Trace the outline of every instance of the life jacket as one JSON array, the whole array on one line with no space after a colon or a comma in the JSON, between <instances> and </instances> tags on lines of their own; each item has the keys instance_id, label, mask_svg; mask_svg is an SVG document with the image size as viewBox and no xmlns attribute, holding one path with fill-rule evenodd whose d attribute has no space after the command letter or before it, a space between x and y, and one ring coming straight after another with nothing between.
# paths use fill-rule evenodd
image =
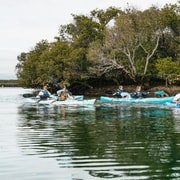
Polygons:
<instances>
[{"instance_id":1,"label":"life jacket","mask_svg":"<svg viewBox=\"0 0 180 180\"><path fill-rule=\"evenodd\" d=\"M142 98L143 96L143 95L142 91L136 91L133 96L135 98Z\"/></svg>"},{"instance_id":2,"label":"life jacket","mask_svg":"<svg viewBox=\"0 0 180 180\"><path fill-rule=\"evenodd\" d=\"M142 98L146 96L148 94L146 92L140 91L136 91L133 96L135 98Z\"/></svg>"},{"instance_id":3,"label":"life jacket","mask_svg":"<svg viewBox=\"0 0 180 180\"><path fill-rule=\"evenodd\" d=\"M123 90L119 89L117 89L116 94L118 95L122 95L120 94L124 91Z\"/></svg>"},{"instance_id":4,"label":"life jacket","mask_svg":"<svg viewBox=\"0 0 180 180\"><path fill-rule=\"evenodd\" d=\"M41 90L42 94L40 97L42 98L40 99L47 99L49 96L49 92L45 90Z\"/></svg>"},{"instance_id":5,"label":"life jacket","mask_svg":"<svg viewBox=\"0 0 180 180\"><path fill-rule=\"evenodd\" d=\"M124 91L120 89L117 89L115 94L118 98L122 98L121 93L125 92Z\"/></svg>"}]
</instances>

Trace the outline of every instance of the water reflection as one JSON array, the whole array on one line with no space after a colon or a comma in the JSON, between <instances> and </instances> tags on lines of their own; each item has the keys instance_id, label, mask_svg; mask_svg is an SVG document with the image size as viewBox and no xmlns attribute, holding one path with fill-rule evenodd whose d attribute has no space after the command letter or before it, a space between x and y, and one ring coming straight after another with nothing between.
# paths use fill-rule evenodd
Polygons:
<instances>
[{"instance_id":1,"label":"water reflection","mask_svg":"<svg viewBox=\"0 0 180 180\"><path fill-rule=\"evenodd\" d=\"M180 142L179 129L174 128L180 125L172 110L161 108L147 106L122 105L102 104L91 109L83 107L69 107L65 106L57 107L19 107L18 138L18 144L21 149L22 153L29 155L35 155L44 158L52 158L56 160L60 168L68 168L69 170L76 169L76 177L84 179L102 178L109 179L115 178L122 179L146 179L156 177L157 179L174 178L180 178L180 147L179 149ZM82 178L82 171L88 172L88 176Z\"/></svg>"},{"instance_id":2,"label":"water reflection","mask_svg":"<svg viewBox=\"0 0 180 180\"><path fill-rule=\"evenodd\" d=\"M174 123L174 131L175 133L179 133L180 135L180 108L175 108L173 109Z\"/></svg>"}]
</instances>

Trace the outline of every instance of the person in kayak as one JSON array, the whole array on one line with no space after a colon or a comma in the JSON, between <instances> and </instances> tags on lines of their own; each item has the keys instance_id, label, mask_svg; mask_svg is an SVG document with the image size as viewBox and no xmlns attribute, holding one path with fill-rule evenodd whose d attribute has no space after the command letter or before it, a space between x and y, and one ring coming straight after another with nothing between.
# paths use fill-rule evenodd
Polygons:
<instances>
[{"instance_id":1,"label":"person in kayak","mask_svg":"<svg viewBox=\"0 0 180 180\"><path fill-rule=\"evenodd\" d=\"M40 98L40 99L45 100L51 96L51 94L48 90L48 89L47 85L44 85L42 90L40 91L38 95Z\"/></svg>"},{"instance_id":2,"label":"person in kayak","mask_svg":"<svg viewBox=\"0 0 180 180\"><path fill-rule=\"evenodd\" d=\"M176 94L174 98L173 97L173 102L177 104L180 104L180 93Z\"/></svg>"},{"instance_id":3,"label":"person in kayak","mask_svg":"<svg viewBox=\"0 0 180 180\"><path fill-rule=\"evenodd\" d=\"M67 87L66 89L66 85L63 85L63 88L57 91L57 95L60 96L62 92L63 93L69 93Z\"/></svg>"},{"instance_id":4,"label":"person in kayak","mask_svg":"<svg viewBox=\"0 0 180 180\"><path fill-rule=\"evenodd\" d=\"M64 100L68 98L70 99L74 99L71 93L66 87L66 85L63 85L63 88L57 91L57 94L59 98L59 100Z\"/></svg>"},{"instance_id":5,"label":"person in kayak","mask_svg":"<svg viewBox=\"0 0 180 180\"><path fill-rule=\"evenodd\" d=\"M124 92L122 84L121 86L119 86L115 93L114 92L113 96L117 96L118 98L122 98L122 97L121 93Z\"/></svg>"},{"instance_id":6,"label":"person in kayak","mask_svg":"<svg viewBox=\"0 0 180 180\"><path fill-rule=\"evenodd\" d=\"M136 89L136 90L132 95L133 98L142 98L148 95L149 94L147 91L147 93L143 91L142 92L142 87L141 86L137 86Z\"/></svg>"}]
</instances>

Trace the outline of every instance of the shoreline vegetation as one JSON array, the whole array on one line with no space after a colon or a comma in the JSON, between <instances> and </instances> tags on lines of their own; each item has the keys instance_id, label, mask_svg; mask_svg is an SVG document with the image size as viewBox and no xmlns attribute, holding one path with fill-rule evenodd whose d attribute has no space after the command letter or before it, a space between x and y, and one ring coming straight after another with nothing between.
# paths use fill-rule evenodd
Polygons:
<instances>
[{"instance_id":1,"label":"shoreline vegetation","mask_svg":"<svg viewBox=\"0 0 180 180\"><path fill-rule=\"evenodd\" d=\"M180 66L179 39L180 35L179 30L179 3L174 4L166 4L164 7L160 8L154 6L142 11L132 7L128 7L123 10L119 7L110 7L106 9L95 9L86 14L72 15L72 22L65 25L60 25L57 36L54 37L54 41L50 42L45 39L38 42L27 52L21 52L17 57L18 62L16 66L16 75L22 87L36 87L41 88L45 84L58 84L61 86L66 85L72 93L95 94L104 93L103 87L111 85L116 86L121 83L124 86L129 85L131 89L124 87L130 92L134 92L135 88L130 85L143 85L145 91L152 87L162 85L169 88L169 85L180 85ZM110 87L109 90L114 90L118 87ZM168 93L172 93L170 89L167 89ZM58 87L49 86L55 89ZM97 90L93 88L99 88Z\"/></svg>"},{"instance_id":2,"label":"shoreline vegetation","mask_svg":"<svg viewBox=\"0 0 180 180\"><path fill-rule=\"evenodd\" d=\"M18 80L13 80L9 79L11 80L0 80L0 87L20 87L19 82Z\"/></svg>"}]
</instances>

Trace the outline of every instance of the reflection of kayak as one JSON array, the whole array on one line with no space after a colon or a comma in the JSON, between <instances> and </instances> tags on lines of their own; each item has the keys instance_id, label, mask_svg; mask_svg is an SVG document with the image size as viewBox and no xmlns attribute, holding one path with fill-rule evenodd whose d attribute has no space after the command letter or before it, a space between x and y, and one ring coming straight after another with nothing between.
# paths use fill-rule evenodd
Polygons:
<instances>
[{"instance_id":1,"label":"reflection of kayak","mask_svg":"<svg viewBox=\"0 0 180 180\"><path fill-rule=\"evenodd\" d=\"M158 97L160 98L156 97L142 98L135 98L129 97L131 96L127 93L126 92L127 96L124 98L117 98L111 97L101 96L100 99L101 102L114 103L122 102L137 103L160 103L160 104L168 102L172 102L173 98L174 98L173 96L169 97Z\"/></svg>"},{"instance_id":2,"label":"reflection of kayak","mask_svg":"<svg viewBox=\"0 0 180 180\"><path fill-rule=\"evenodd\" d=\"M62 100L58 100L57 96L51 96L51 97L45 100L41 100L41 99L37 97L27 98L26 97L24 102L25 104L36 105L48 105L52 104L57 106L60 105L83 105L81 106L86 105L93 105L95 103L96 99L89 99L85 100L81 98L84 96L80 96L76 97L78 99L66 98L68 99L61 101Z\"/></svg>"},{"instance_id":3,"label":"reflection of kayak","mask_svg":"<svg viewBox=\"0 0 180 180\"><path fill-rule=\"evenodd\" d=\"M168 102L164 104L170 107L176 108L180 108L180 104L173 103L169 102Z\"/></svg>"}]
</instances>

